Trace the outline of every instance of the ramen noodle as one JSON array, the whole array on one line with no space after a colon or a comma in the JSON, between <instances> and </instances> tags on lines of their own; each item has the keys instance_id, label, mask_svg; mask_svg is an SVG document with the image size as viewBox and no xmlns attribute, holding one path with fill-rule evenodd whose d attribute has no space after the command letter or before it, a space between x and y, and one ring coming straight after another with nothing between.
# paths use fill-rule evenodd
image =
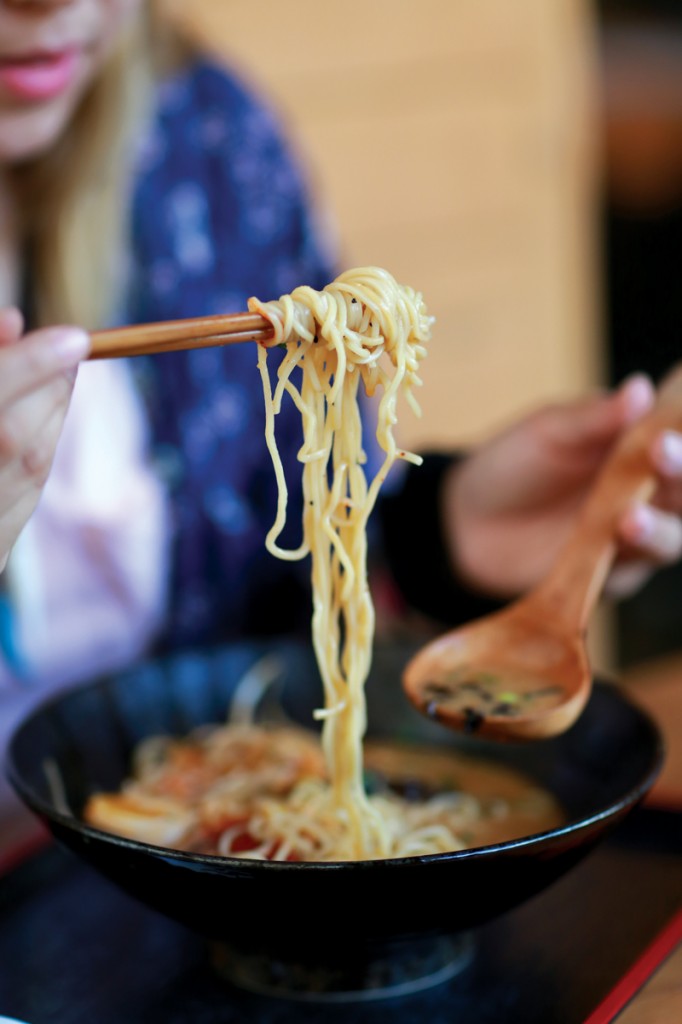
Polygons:
<instances>
[{"instance_id":1,"label":"ramen noodle","mask_svg":"<svg viewBox=\"0 0 682 1024\"><path fill-rule=\"evenodd\" d=\"M100 793L90 799L86 815L90 823L141 841L203 854L231 855L249 859L326 861L339 859L339 834L343 828L328 797L330 790L324 756L316 735L299 727L258 725L244 722L200 729L185 738L153 737L140 744L133 759L133 773L120 794ZM564 819L560 807L550 794L540 789L534 781L509 768L448 750L371 740L364 747L365 783L372 795L368 799L389 834L389 854L404 856L472 847L510 840L556 827Z\"/></svg>"},{"instance_id":2,"label":"ramen noodle","mask_svg":"<svg viewBox=\"0 0 682 1024\"><path fill-rule=\"evenodd\" d=\"M86 816L93 823L140 836L140 830L194 847L214 843L215 851L226 855L323 860L369 859L443 852L462 848L462 796L433 795L424 801L407 801L395 791L367 794L363 776L363 738L366 726L364 687L370 666L375 617L367 580L367 524L380 488L396 458L419 464L419 457L399 448L393 435L399 396L418 414L414 393L432 324L419 293L397 283L387 271L375 267L347 271L320 292L304 286L272 303L251 299L248 306L273 324L274 343L259 346L258 362L265 396L266 442L272 458L279 492L275 521L266 539L267 548L278 558L297 560L310 554L313 598L312 639L324 689L324 706L314 713L322 722L322 758L315 739L290 729L270 731L255 726L221 727L209 741L163 744L161 758L138 757L137 775L118 798L102 795L91 800ZM288 493L276 439L276 419L285 398L294 402L302 418L303 538L296 550L283 550L278 541L286 522ZM375 438L382 455L378 469L368 476L359 399L361 387L370 397L380 390ZM273 389L268 364L273 344L284 348Z\"/></svg>"},{"instance_id":3,"label":"ramen noodle","mask_svg":"<svg viewBox=\"0 0 682 1024\"><path fill-rule=\"evenodd\" d=\"M322 741L329 773L329 787L314 797L315 812L338 836L338 854L344 858L387 856L391 851L391 840L385 817L364 792L362 772L362 739L365 729L364 685L369 670L374 628L374 613L367 578L367 524L381 485L397 456L418 463L418 457L398 449L393 433L401 393L418 414L413 388L421 383L418 373L432 326L420 293L398 284L388 272L377 267L347 271L320 293L304 286L275 302L250 301L249 308L272 322L276 343L286 345L286 354L278 369L276 389L272 392L267 368L268 348L259 347L259 360L266 405L266 437L280 489L277 516L265 544L277 557L296 558L311 554L313 603L312 638L324 688L325 706L316 715L324 721ZM295 551L284 551L276 544L286 518L287 489L276 445L274 423L285 393L293 399L302 416L304 441L298 457L303 464L303 544ZM370 397L381 387L377 416L376 439L384 457L379 469L368 482L358 395L361 385ZM295 385L291 376L296 366L302 369L300 386Z\"/></svg>"}]
</instances>

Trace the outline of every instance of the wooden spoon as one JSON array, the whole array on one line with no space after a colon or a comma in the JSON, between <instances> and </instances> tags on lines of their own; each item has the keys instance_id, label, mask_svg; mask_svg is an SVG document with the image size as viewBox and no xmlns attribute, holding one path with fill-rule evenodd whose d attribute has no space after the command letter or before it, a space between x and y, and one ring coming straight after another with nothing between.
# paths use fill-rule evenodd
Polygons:
<instances>
[{"instance_id":1,"label":"wooden spoon","mask_svg":"<svg viewBox=\"0 0 682 1024\"><path fill-rule=\"evenodd\" d=\"M408 697L420 711L449 727L501 739L534 739L552 736L566 730L577 718L590 695L592 675L585 647L586 624L615 557L617 527L630 503L649 499L656 485L656 478L650 455L651 442L662 430L682 428L682 366L675 369L662 383L654 409L625 433L607 459L585 503L574 530L549 575L536 588L504 610L449 632L427 645L407 665L402 681Z\"/></svg>"}]
</instances>

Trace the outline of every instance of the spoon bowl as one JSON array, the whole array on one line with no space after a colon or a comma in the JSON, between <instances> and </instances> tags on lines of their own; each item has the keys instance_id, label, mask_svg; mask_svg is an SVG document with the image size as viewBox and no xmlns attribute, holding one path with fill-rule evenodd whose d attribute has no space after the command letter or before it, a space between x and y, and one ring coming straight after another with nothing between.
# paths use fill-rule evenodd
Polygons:
<instances>
[{"instance_id":1,"label":"spoon bowl","mask_svg":"<svg viewBox=\"0 0 682 1024\"><path fill-rule=\"evenodd\" d=\"M564 633L537 619L532 600L516 602L507 609L444 635L423 649L411 660L404 673L403 686L412 703L426 715L443 724L469 733L478 732L491 738L537 739L557 734L568 728L581 712L588 698L590 687L582 682L589 677L590 669L582 636Z\"/></svg>"},{"instance_id":2,"label":"spoon bowl","mask_svg":"<svg viewBox=\"0 0 682 1024\"><path fill-rule=\"evenodd\" d=\"M630 504L649 499L657 485L650 447L661 431L682 427L682 367L675 368L662 383L653 410L625 432L608 457L580 513L577 524L549 575L534 590L502 611L448 633L428 644L408 663L402 679L407 696L420 711L444 725L465 732L477 732L495 739L541 739L565 731L578 717L589 697L592 675L584 640L589 617L616 555L618 526Z\"/></svg>"}]
</instances>

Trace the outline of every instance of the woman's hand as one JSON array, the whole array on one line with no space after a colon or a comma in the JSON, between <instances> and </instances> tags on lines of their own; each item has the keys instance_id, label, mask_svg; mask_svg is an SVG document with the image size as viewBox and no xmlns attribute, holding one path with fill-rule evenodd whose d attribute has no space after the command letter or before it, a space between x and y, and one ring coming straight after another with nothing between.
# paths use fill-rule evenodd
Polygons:
<instances>
[{"instance_id":1,"label":"woman's hand","mask_svg":"<svg viewBox=\"0 0 682 1024\"><path fill-rule=\"evenodd\" d=\"M547 573L573 525L578 508L584 500L603 461L622 431L652 408L656 394L649 379L639 375L626 381L619 390L609 395L543 408L489 441L453 470L445 488L446 520L451 526L451 550L458 575L477 588L492 595L508 597L527 591ZM639 588L658 565L674 562L682 553L682 435L666 431L653 442L650 455L660 483L650 504L632 505L621 521L619 535L621 550L607 587L612 594L624 596Z\"/></svg>"},{"instance_id":2,"label":"woman's hand","mask_svg":"<svg viewBox=\"0 0 682 1024\"><path fill-rule=\"evenodd\" d=\"M75 379L75 366L89 351L89 336L80 329L69 327L54 327L23 335L22 317L16 309L0 309L0 571L4 568L10 549L34 510L48 475Z\"/></svg>"}]
</instances>

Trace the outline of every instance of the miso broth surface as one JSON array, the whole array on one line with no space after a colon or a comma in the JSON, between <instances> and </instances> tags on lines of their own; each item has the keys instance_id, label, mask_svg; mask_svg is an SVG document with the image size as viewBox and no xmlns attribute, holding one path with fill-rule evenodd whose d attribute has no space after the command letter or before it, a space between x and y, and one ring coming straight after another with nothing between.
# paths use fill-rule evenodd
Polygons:
<instances>
[{"instance_id":1,"label":"miso broth surface","mask_svg":"<svg viewBox=\"0 0 682 1024\"><path fill-rule=\"evenodd\" d=\"M387 786L409 799L426 799L439 793L458 792L465 798L473 797L480 804L480 816L467 822L466 846L473 847L495 844L553 829L563 824L566 817L557 799L533 779L509 766L443 749L439 750L387 740L372 740L365 743L365 768L369 789Z\"/></svg>"}]
</instances>

